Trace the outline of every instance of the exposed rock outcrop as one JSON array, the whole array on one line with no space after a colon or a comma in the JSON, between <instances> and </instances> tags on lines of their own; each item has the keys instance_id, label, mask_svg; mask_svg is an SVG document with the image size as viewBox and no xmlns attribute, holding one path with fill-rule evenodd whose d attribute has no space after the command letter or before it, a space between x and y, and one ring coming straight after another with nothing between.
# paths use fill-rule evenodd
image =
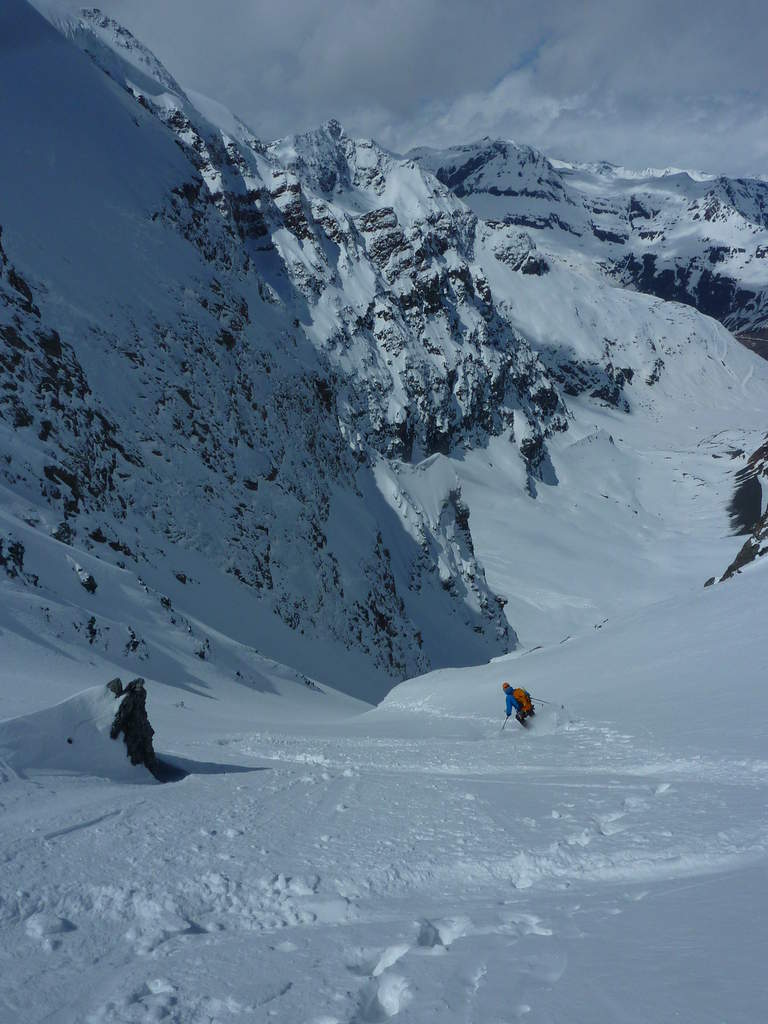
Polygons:
<instances>
[{"instance_id":1,"label":"exposed rock outcrop","mask_svg":"<svg viewBox=\"0 0 768 1024\"><path fill-rule=\"evenodd\" d=\"M144 765L154 776L158 777L159 767L153 746L154 731L147 716L145 680L138 677L123 686L119 678L110 681L106 686L115 696L119 703L110 731L111 739L116 740L122 735L131 764L136 765Z\"/></svg>"},{"instance_id":2,"label":"exposed rock outcrop","mask_svg":"<svg viewBox=\"0 0 768 1024\"><path fill-rule=\"evenodd\" d=\"M761 482L761 478L768 483L768 435L765 443L753 452L748 461L746 466L738 475L737 489L731 507L732 520L738 532L748 536L735 558L727 568L721 578L721 582L729 579L758 558L768 554L768 508L763 506L764 486Z\"/></svg>"},{"instance_id":3,"label":"exposed rock outcrop","mask_svg":"<svg viewBox=\"0 0 768 1024\"><path fill-rule=\"evenodd\" d=\"M756 178L735 179L674 169L635 171L605 163L587 164L553 161L529 146L499 140L487 139L445 150L417 149L410 154L481 215L529 231L544 260L551 240L553 253L573 251L587 257L594 271L650 295L691 305L735 331L747 332L748 338L758 338L768 325L768 181ZM522 273L542 272L521 266Z\"/></svg>"}]
</instances>

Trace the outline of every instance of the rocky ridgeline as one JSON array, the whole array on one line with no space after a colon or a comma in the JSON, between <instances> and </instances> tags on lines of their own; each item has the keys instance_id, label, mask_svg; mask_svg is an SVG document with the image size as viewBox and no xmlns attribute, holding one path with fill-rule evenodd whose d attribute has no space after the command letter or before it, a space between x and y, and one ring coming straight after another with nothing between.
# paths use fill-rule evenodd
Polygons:
<instances>
[{"instance_id":1,"label":"rocky ridgeline","mask_svg":"<svg viewBox=\"0 0 768 1024\"><path fill-rule=\"evenodd\" d=\"M545 435L566 427L565 410L553 380L523 338L504 319L480 270L471 262L476 233L483 230L477 219L410 161L399 160L369 141L348 139L335 121L313 132L265 148L251 139L222 146L212 127L177 111L157 111L188 149L202 179L178 191L168 215L222 272L236 264L269 280L277 301L288 302L301 313L296 324L323 354L336 374L338 415L344 435L353 450L375 449L384 456L412 460L478 443L514 424L515 412L521 417L523 434ZM508 249L515 248L516 268L530 274L538 265L529 245L515 233ZM412 209L382 204L384 193L417 193L421 201Z\"/></svg>"},{"instance_id":2,"label":"rocky ridgeline","mask_svg":"<svg viewBox=\"0 0 768 1024\"><path fill-rule=\"evenodd\" d=\"M552 437L568 428L571 396L630 412L629 392L649 404L648 388L667 386L668 357L697 342L697 327L650 315L614 321L613 288L602 283L592 311L581 314L581 297L565 296L551 337L546 323L536 352L515 319L534 288L546 307L560 300L562 258L545 244L550 235L608 245L618 199L584 201L564 172L532 149L496 142L462 149L457 157L420 151L404 158L345 134L338 122L267 145L237 119L203 103L204 114L146 48L112 19L90 9L60 27L85 55L67 52L66 89L85 118L97 92L100 124L79 125L78 169L62 192L55 177L29 201L58 227L45 235L56 256L38 273L41 257L21 244L0 250L0 430L5 443L0 469L17 525L60 542L74 596L77 638L112 655L149 660L153 650L135 623L99 606L130 581L142 608L151 603L197 659L216 658L217 641L206 630L205 592L185 608L198 571L214 592L224 574L232 604L266 644L282 629L269 658L284 654L289 644L322 645L349 668L389 682L451 662L475 663L510 649L516 638L474 552L471 512L447 458L505 436L533 501L539 485L557 483L549 452ZM38 586L45 599L64 600L62 578L21 557L25 541L3 526L0 566L13 585ZM54 148L71 146L58 121L24 143L47 168ZM107 168L79 201L90 217L67 221L80 171ZM121 144L119 162L99 140L111 126ZM101 245L105 271L83 244ZM54 50L45 74L55 80Z\"/></svg>"},{"instance_id":3,"label":"rocky ridgeline","mask_svg":"<svg viewBox=\"0 0 768 1024\"><path fill-rule=\"evenodd\" d=\"M585 253L611 279L663 299L686 303L715 318L735 332L760 330L768 324L768 182L760 180L694 175L678 170L633 172L606 163L589 165L551 161L531 147L487 138L479 142L442 151L417 149L410 154L481 215L530 231L543 251Z\"/></svg>"},{"instance_id":4,"label":"rocky ridgeline","mask_svg":"<svg viewBox=\"0 0 768 1024\"><path fill-rule=\"evenodd\" d=\"M414 461L484 442L490 434L508 430L513 444L546 446L546 436L567 425L557 386L524 340L506 324L471 256L478 219L414 163L390 157L371 143L350 141L335 123L278 147L264 147L242 126L230 137L205 120L141 44L111 20L92 10L64 29L102 70L131 96L138 129L150 119L164 123L169 152L185 154L186 170L148 217L159 253L157 277L138 294L127 284L105 306L85 291L63 308L54 282L37 280L34 266L17 269L12 251L0 257L0 426L11 432L0 471L24 523L61 541L85 595L94 600L82 614L79 635L110 653L146 658L152 653L134 629L99 620L103 575L79 551L131 573L139 588L144 565L169 577L179 567L178 547L200 553L249 592L267 622L272 615L296 634L364 655L373 675L396 680L439 664L446 630L463 637L468 662L509 650L515 637L473 551L468 515L455 480L440 485L435 515L419 510L419 529L406 530L394 499L384 499L374 480L380 462ZM419 195L408 207L399 202L403 176ZM57 593L51 577L41 576L41 590ZM7 535L3 551L17 552L15 537ZM529 458L530 475L540 472L537 457Z\"/></svg>"}]
</instances>

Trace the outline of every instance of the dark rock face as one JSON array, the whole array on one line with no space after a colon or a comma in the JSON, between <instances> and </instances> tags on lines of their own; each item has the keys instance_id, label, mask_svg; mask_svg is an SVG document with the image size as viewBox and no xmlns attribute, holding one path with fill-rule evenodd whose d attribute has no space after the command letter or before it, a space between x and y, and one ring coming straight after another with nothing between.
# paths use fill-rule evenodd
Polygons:
<instances>
[{"instance_id":1,"label":"dark rock face","mask_svg":"<svg viewBox=\"0 0 768 1024\"><path fill-rule=\"evenodd\" d=\"M737 487L729 510L736 533L749 534L747 539L721 578L721 582L729 579L743 568L758 558L768 554L768 509L762 513L762 488L759 477L768 478L768 436L765 441L750 457L745 468L737 476Z\"/></svg>"},{"instance_id":2,"label":"dark rock face","mask_svg":"<svg viewBox=\"0 0 768 1024\"><path fill-rule=\"evenodd\" d=\"M5 537L0 533L0 567L10 579L20 579L32 586L36 587L39 581L37 575L24 571L24 565L25 549L23 544L11 536Z\"/></svg>"},{"instance_id":3,"label":"dark rock face","mask_svg":"<svg viewBox=\"0 0 768 1024\"><path fill-rule=\"evenodd\" d=\"M129 759L133 765L143 764L157 778L159 768L152 741L154 731L147 717L145 681L141 678L137 678L128 683L123 690L119 677L107 683L107 687L120 702L111 727L110 736L116 740L122 732Z\"/></svg>"},{"instance_id":4,"label":"dark rock face","mask_svg":"<svg viewBox=\"0 0 768 1024\"><path fill-rule=\"evenodd\" d=\"M97 583L92 574L86 574L81 580L81 584L86 591L91 594L95 593L97 589Z\"/></svg>"},{"instance_id":5,"label":"dark rock face","mask_svg":"<svg viewBox=\"0 0 768 1024\"><path fill-rule=\"evenodd\" d=\"M623 234L599 228L598 226L593 224L592 227L592 231L594 235L598 240L615 244L624 244L628 241L628 236Z\"/></svg>"},{"instance_id":6,"label":"dark rock face","mask_svg":"<svg viewBox=\"0 0 768 1024\"><path fill-rule=\"evenodd\" d=\"M736 533L744 535L751 533L757 525L760 518L762 507L762 488L758 477L748 469L737 474L737 487L729 507L729 512L732 525Z\"/></svg>"},{"instance_id":7,"label":"dark rock face","mask_svg":"<svg viewBox=\"0 0 768 1024\"><path fill-rule=\"evenodd\" d=\"M23 572L24 558L25 549L20 542L13 540L6 542L4 538L0 537L0 568L4 569L7 575L11 578L15 578ZM7 542L7 551L3 550Z\"/></svg>"},{"instance_id":8,"label":"dark rock face","mask_svg":"<svg viewBox=\"0 0 768 1024\"><path fill-rule=\"evenodd\" d=\"M492 209L496 220L533 231L538 244L549 235L568 235L567 246L595 253L594 241L600 242L598 261L607 275L616 277L622 284L663 299L685 303L719 320L732 331L756 331L768 325L768 284L759 262L768 258L765 232L768 227L768 182L757 179L700 179L683 172L626 179L623 170L609 164L558 166L530 147L488 139L443 151L425 149L413 150L411 155L483 217ZM732 244L718 241L725 225Z\"/></svg>"},{"instance_id":9,"label":"dark rock face","mask_svg":"<svg viewBox=\"0 0 768 1024\"><path fill-rule=\"evenodd\" d=\"M669 301L676 301L693 306L703 313L713 317L732 329L738 330L745 321L746 314L754 310L758 296L756 292L741 287L731 278L719 273L713 273L698 257L685 264L659 267L656 254L644 254L641 261L631 253L616 265L615 274L622 283L629 284L641 291ZM708 262L719 262L712 255L710 250Z\"/></svg>"}]
</instances>

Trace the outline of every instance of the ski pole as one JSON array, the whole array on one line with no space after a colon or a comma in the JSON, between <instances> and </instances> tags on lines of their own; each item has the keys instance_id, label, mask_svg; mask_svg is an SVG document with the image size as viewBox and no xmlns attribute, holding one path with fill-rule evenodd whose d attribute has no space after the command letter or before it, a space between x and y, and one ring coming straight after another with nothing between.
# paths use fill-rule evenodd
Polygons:
<instances>
[{"instance_id":1,"label":"ski pole","mask_svg":"<svg viewBox=\"0 0 768 1024\"><path fill-rule=\"evenodd\" d=\"M503 731L505 727L510 716L508 714L505 719L503 724L502 727L501 731Z\"/></svg>"},{"instance_id":2,"label":"ski pole","mask_svg":"<svg viewBox=\"0 0 768 1024\"><path fill-rule=\"evenodd\" d=\"M531 700L536 702L554 706L558 706L565 711L565 704L558 702L548 701L531 695Z\"/></svg>"}]
</instances>

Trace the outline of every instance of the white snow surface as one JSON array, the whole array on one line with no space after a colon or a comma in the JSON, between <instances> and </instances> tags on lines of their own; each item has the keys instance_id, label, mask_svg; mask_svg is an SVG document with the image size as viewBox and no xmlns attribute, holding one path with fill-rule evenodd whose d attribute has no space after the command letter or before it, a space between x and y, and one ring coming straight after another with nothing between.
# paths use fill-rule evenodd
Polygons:
<instances>
[{"instance_id":1,"label":"white snow surface","mask_svg":"<svg viewBox=\"0 0 768 1024\"><path fill-rule=\"evenodd\" d=\"M149 687L157 750L189 773L177 783L160 786L3 764L0 899L0 1022L253 1022L324 1024L390 1020L409 1022L613 1021L754 1024L764 1012L763 954L768 936L768 833L764 603L766 567L759 563L731 582L632 614L564 643L518 654L479 668L437 672L399 685L379 708L364 714L340 707L323 722L315 717L317 694L305 690L283 704L284 720L265 722L261 701L244 689L211 699L188 694L174 704L159 682ZM547 700L528 729L503 722L503 678ZM40 671L32 644L15 652L17 670Z\"/></svg>"},{"instance_id":2,"label":"white snow surface","mask_svg":"<svg viewBox=\"0 0 768 1024\"><path fill-rule=\"evenodd\" d=\"M86 774L126 782L150 781L151 777L145 766L132 766L128 760L122 735L112 740L110 730L119 706L119 700L104 686L88 689L49 708L0 722L0 760L6 770L23 778L26 769L61 774Z\"/></svg>"},{"instance_id":3,"label":"white snow surface","mask_svg":"<svg viewBox=\"0 0 768 1024\"><path fill-rule=\"evenodd\" d=\"M763 1018L768 909L766 560L709 589L739 548L727 514L737 476L766 433L768 366L695 310L620 288L596 263L614 245L592 231L663 230L641 242L661 256L699 252L703 229L724 262L763 287L758 188L693 174L552 163L529 147L487 143L402 158L331 124L266 147L214 101L184 91L145 47L98 11L60 20L63 40L18 0L6 0L0 24L19 33L0 63L9 138L27 163L2 165L0 299L7 377L0 440L0 1024L272 1021L283 1024L574 1022L753 1024ZM179 780L158 785L107 736L115 705L103 686L112 677L145 676L157 753ZM527 687L541 703L529 728L503 722L502 680ZM482 156L473 189L460 198L431 171ZM532 469L521 446L546 435L545 457ZM428 664L447 666L397 685L376 709L368 702ZM487 663L517 635L517 650Z\"/></svg>"}]
</instances>

